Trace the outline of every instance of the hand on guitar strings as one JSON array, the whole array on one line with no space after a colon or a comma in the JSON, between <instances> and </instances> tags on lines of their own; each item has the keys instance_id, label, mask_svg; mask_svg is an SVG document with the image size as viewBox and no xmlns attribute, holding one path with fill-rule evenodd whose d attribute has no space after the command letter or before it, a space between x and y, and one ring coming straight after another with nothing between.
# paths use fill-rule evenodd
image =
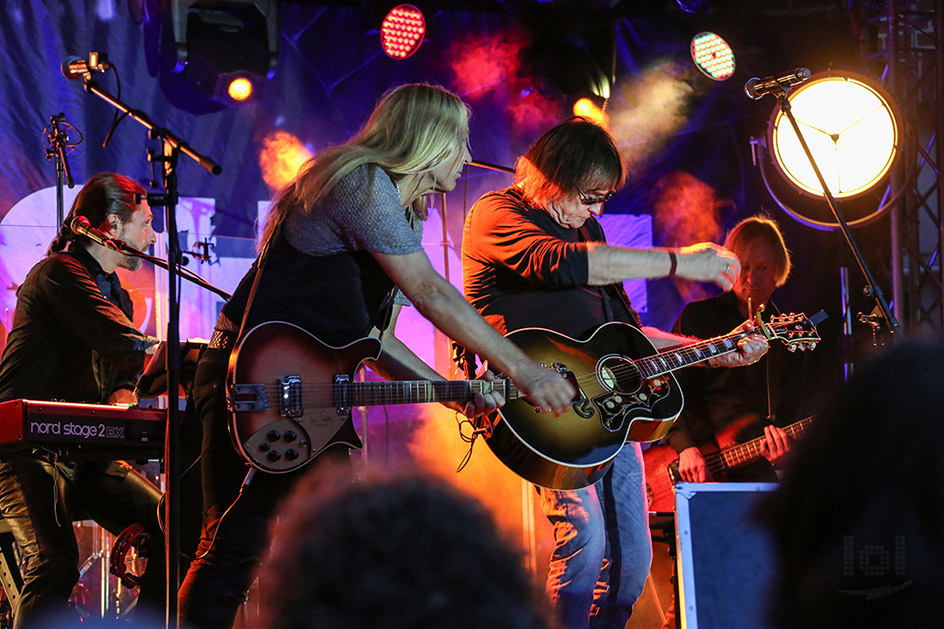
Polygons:
<instances>
[{"instance_id":1,"label":"hand on guitar strings","mask_svg":"<svg viewBox=\"0 0 944 629\"><path fill-rule=\"evenodd\" d=\"M707 482L713 480L709 471L705 460L698 448L693 446L682 450L679 454L679 463L678 470L680 475L685 482L696 483Z\"/></svg>"},{"instance_id":2,"label":"hand on guitar strings","mask_svg":"<svg viewBox=\"0 0 944 629\"><path fill-rule=\"evenodd\" d=\"M761 359L770 347L766 339L761 333L754 333L739 339L737 351L714 357L707 362L710 367L735 367L751 365ZM733 330L732 333L755 331L756 327L752 321L748 320Z\"/></svg>"},{"instance_id":3,"label":"hand on guitar strings","mask_svg":"<svg viewBox=\"0 0 944 629\"><path fill-rule=\"evenodd\" d=\"M556 371L529 361L524 373L513 378L517 387L534 407L537 413L552 413L556 416L560 416L570 410L572 401L575 397L577 392L573 384Z\"/></svg>"},{"instance_id":4,"label":"hand on guitar strings","mask_svg":"<svg viewBox=\"0 0 944 629\"><path fill-rule=\"evenodd\" d=\"M785 431L777 426L769 425L764 428L765 437L760 446L760 453L766 459L775 467L783 467L791 451L790 440Z\"/></svg>"},{"instance_id":5,"label":"hand on guitar strings","mask_svg":"<svg viewBox=\"0 0 944 629\"><path fill-rule=\"evenodd\" d=\"M506 401L502 394L495 389L490 392L485 394L478 392L474 393L473 399L466 403L460 412L470 419L490 414L505 404ZM490 381L495 380L495 375L489 370L485 370L478 378L483 380Z\"/></svg>"},{"instance_id":6,"label":"hand on guitar strings","mask_svg":"<svg viewBox=\"0 0 944 629\"><path fill-rule=\"evenodd\" d=\"M725 291L731 290L741 271L740 261L734 253L714 243L705 242L682 248L678 250L678 266L675 274L679 277L695 281L715 283Z\"/></svg>"}]
</instances>

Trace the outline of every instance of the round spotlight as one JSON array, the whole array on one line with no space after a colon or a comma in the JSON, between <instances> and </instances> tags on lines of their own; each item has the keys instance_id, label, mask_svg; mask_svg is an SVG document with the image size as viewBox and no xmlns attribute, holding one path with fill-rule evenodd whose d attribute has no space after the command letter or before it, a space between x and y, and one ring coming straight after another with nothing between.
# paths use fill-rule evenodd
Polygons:
<instances>
[{"instance_id":1,"label":"round spotlight","mask_svg":"<svg viewBox=\"0 0 944 629\"><path fill-rule=\"evenodd\" d=\"M232 80L227 87L227 94L233 101L241 103L247 101L253 94L253 83L246 78L240 77Z\"/></svg>"},{"instance_id":2,"label":"round spotlight","mask_svg":"<svg viewBox=\"0 0 944 629\"><path fill-rule=\"evenodd\" d=\"M724 39L712 32L701 32L694 36L691 42L690 51L693 61L700 71L712 80L719 81L727 80L734 74L735 66L734 54L731 48Z\"/></svg>"},{"instance_id":3,"label":"round spotlight","mask_svg":"<svg viewBox=\"0 0 944 629\"><path fill-rule=\"evenodd\" d=\"M594 100L585 97L579 99L574 103L573 110L574 115L584 117L604 128L608 128L609 124L609 116Z\"/></svg>"},{"instance_id":4,"label":"round spotlight","mask_svg":"<svg viewBox=\"0 0 944 629\"><path fill-rule=\"evenodd\" d=\"M887 198L887 176L901 150L903 134L900 114L890 97L881 86L868 77L845 71L838 73L818 73L787 95L792 113L834 199L842 204L844 216L851 225L870 221L895 200ZM811 226L826 229L839 227L825 203L812 204L819 207L810 211L803 210L803 198L823 200L825 194L789 120L778 104L768 124L767 145L771 161L783 179L798 195L790 202L784 202L785 195L773 186L762 169L768 189L781 207L795 218ZM861 199L862 203L849 203Z\"/></svg>"},{"instance_id":5,"label":"round spotlight","mask_svg":"<svg viewBox=\"0 0 944 629\"><path fill-rule=\"evenodd\" d=\"M425 19L421 11L415 6L408 4L401 4L390 10L382 22L380 33L382 48L389 57L396 59L404 59L410 57L418 50L424 39L426 28Z\"/></svg>"},{"instance_id":6,"label":"round spotlight","mask_svg":"<svg viewBox=\"0 0 944 629\"><path fill-rule=\"evenodd\" d=\"M899 119L888 97L877 88L850 76L831 76L811 80L794 90L788 97L794 115L833 196L838 199L859 194L874 186L890 169L899 148ZM824 196L824 192L800 144L794 129L779 106L770 128L770 147L777 165L784 175L803 190L817 196Z\"/></svg>"}]
</instances>

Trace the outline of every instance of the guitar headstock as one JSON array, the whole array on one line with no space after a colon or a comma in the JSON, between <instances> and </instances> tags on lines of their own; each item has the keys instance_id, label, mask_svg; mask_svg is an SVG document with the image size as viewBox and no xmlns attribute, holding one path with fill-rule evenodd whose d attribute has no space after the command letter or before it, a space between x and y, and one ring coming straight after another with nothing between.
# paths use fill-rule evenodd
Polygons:
<instances>
[{"instance_id":1,"label":"guitar headstock","mask_svg":"<svg viewBox=\"0 0 944 629\"><path fill-rule=\"evenodd\" d=\"M765 323L758 318L758 324L768 340L777 339L786 344L788 351L814 349L821 339L814 325L806 315L790 313L788 314L772 316L769 321Z\"/></svg>"}]
</instances>

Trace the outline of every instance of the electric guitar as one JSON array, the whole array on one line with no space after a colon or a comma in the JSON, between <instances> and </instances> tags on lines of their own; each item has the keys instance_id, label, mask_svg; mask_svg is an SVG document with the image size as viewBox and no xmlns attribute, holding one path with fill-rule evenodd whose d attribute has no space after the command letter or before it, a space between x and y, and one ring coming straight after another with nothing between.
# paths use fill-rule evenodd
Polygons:
<instances>
[{"instance_id":1,"label":"electric guitar","mask_svg":"<svg viewBox=\"0 0 944 629\"><path fill-rule=\"evenodd\" d=\"M559 372L577 387L578 393L567 412L558 417L535 413L532 405L523 399L510 399L498 412L502 420L480 425L491 450L505 465L520 476L538 485L553 489L577 489L594 483L601 477L627 441L655 441L663 437L682 410L684 399L673 371L737 350L738 341L753 333L784 342L790 350L814 348L820 339L815 327L821 313L814 316L815 323L802 314L778 315L765 324L758 316L756 332L737 332L658 352L640 330L628 324L614 321L600 326L588 340L580 341L546 329L527 328L510 333L506 336L533 359Z\"/></svg>"},{"instance_id":2,"label":"electric guitar","mask_svg":"<svg viewBox=\"0 0 944 629\"><path fill-rule=\"evenodd\" d=\"M667 512L675 511L675 484L683 481L678 471L679 455L670 445L652 447L643 453L650 511ZM748 464L761 458L761 446L765 438L761 436L746 442L717 449L699 446L713 481L724 481L727 471ZM815 417L809 417L786 426L783 430L791 439L800 439L813 422Z\"/></svg>"},{"instance_id":3,"label":"electric guitar","mask_svg":"<svg viewBox=\"0 0 944 629\"><path fill-rule=\"evenodd\" d=\"M353 382L353 376L362 361L379 358L383 344L376 338L364 338L342 347L328 346L298 326L283 322L266 322L249 331L231 356L228 376L227 399L231 413L230 434L237 450L253 468L267 472L286 473L299 469L332 445L341 444L357 448L363 446L351 422L351 407L359 406L460 401L470 401L476 392L487 393L497 389L507 400L519 396L511 380Z\"/></svg>"}]
</instances>

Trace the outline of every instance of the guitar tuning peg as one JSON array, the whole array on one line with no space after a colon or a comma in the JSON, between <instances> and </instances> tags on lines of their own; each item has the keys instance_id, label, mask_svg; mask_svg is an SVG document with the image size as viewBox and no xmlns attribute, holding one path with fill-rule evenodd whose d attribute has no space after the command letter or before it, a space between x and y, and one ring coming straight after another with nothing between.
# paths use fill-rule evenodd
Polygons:
<instances>
[{"instance_id":1,"label":"guitar tuning peg","mask_svg":"<svg viewBox=\"0 0 944 629\"><path fill-rule=\"evenodd\" d=\"M810 341L808 344L808 348L811 350L815 349L817 345L817 342L815 341Z\"/></svg>"},{"instance_id":2,"label":"guitar tuning peg","mask_svg":"<svg viewBox=\"0 0 944 629\"><path fill-rule=\"evenodd\" d=\"M792 343L791 343L787 345L787 349L792 353L796 351L796 344Z\"/></svg>"}]
</instances>

